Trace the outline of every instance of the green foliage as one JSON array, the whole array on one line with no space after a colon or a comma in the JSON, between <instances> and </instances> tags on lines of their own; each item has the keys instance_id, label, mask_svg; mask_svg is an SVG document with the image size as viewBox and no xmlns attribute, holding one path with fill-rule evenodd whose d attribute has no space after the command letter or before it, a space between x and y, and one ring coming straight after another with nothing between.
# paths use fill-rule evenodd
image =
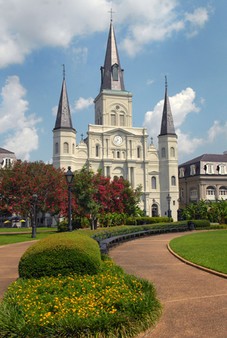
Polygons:
<instances>
[{"instance_id":1,"label":"green foliage","mask_svg":"<svg viewBox=\"0 0 227 338\"><path fill-rule=\"evenodd\" d=\"M214 223L216 222L220 224L225 224L227 217L227 200L223 200L211 201L207 201L201 200L196 203L192 203L182 210L182 216L187 220L192 220L206 219Z\"/></svg>"},{"instance_id":2,"label":"green foliage","mask_svg":"<svg viewBox=\"0 0 227 338\"><path fill-rule=\"evenodd\" d=\"M101 264L101 258L98 243L90 237L76 233L62 233L58 234L52 235L36 243L31 247L27 249L27 250L21 258L19 264L19 276L25 278L39 278L43 276L49 276L68 275L72 273L83 274L94 274L99 271Z\"/></svg>"},{"instance_id":3,"label":"green foliage","mask_svg":"<svg viewBox=\"0 0 227 338\"><path fill-rule=\"evenodd\" d=\"M177 238L171 240L170 245L171 249L179 255L184 258L192 262L205 267L227 274L227 259L226 261L227 253L227 248L226 244L227 240L227 230L219 230L217 231L209 231L205 232L195 233Z\"/></svg>"},{"instance_id":4,"label":"green foliage","mask_svg":"<svg viewBox=\"0 0 227 338\"><path fill-rule=\"evenodd\" d=\"M144 216L142 217L128 217L126 220L125 224L128 225L139 225L148 224L165 223L163 222L169 223L169 218L167 217L152 217Z\"/></svg>"},{"instance_id":5,"label":"green foliage","mask_svg":"<svg viewBox=\"0 0 227 338\"><path fill-rule=\"evenodd\" d=\"M126 214L112 213L105 213L107 214L103 214L99 215L99 223L100 227L104 227L117 226L125 224L126 218L127 220L127 216Z\"/></svg>"},{"instance_id":6,"label":"green foliage","mask_svg":"<svg viewBox=\"0 0 227 338\"><path fill-rule=\"evenodd\" d=\"M91 337L133 337L140 332L145 330L155 324L161 313L161 307L156 297L155 289L152 284L146 281L124 273L122 269L113 264L112 260L106 260L103 264L102 268L98 274L91 276L87 275L82 277L74 275L66 276L60 276L57 278L49 277L28 280L20 279L11 285L0 306L0 331L2 336L7 337L25 337L29 338L38 337L76 337L80 338Z\"/></svg>"},{"instance_id":7,"label":"green foliage","mask_svg":"<svg viewBox=\"0 0 227 338\"><path fill-rule=\"evenodd\" d=\"M206 220L192 220L187 223L191 222L193 223L196 229L201 228L209 228L210 226L210 221L205 219Z\"/></svg>"}]
</instances>

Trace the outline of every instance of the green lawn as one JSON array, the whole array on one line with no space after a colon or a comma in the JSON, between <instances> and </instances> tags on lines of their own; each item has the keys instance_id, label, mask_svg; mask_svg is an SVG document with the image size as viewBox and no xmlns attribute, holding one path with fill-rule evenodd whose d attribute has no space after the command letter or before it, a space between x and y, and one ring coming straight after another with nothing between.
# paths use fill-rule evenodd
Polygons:
<instances>
[{"instance_id":1,"label":"green lawn","mask_svg":"<svg viewBox=\"0 0 227 338\"><path fill-rule=\"evenodd\" d=\"M210 269L227 274L227 230L219 230L217 231L212 231L200 233L195 233L177 238L173 239L170 243L170 248L180 256L192 262Z\"/></svg>"},{"instance_id":2,"label":"green lawn","mask_svg":"<svg viewBox=\"0 0 227 338\"><path fill-rule=\"evenodd\" d=\"M3 229L5 230L3 231L11 234L1 234L3 232L1 228L0 233L0 245L13 244L13 243L29 241L34 240L38 240L48 236L56 231L55 229L45 228L41 228L37 229L36 235L36 239L31 237L32 232L31 228L26 228L20 229L11 228L7 229ZM27 233L22 233L22 232L26 232Z\"/></svg>"}]
</instances>

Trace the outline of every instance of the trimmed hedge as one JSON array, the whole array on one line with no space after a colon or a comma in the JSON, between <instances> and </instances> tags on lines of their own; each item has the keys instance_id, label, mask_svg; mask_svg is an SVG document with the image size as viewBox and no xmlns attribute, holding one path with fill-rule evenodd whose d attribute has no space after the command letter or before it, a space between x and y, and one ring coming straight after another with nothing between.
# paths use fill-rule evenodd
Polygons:
<instances>
[{"instance_id":1,"label":"trimmed hedge","mask_svg":"<svg viewBox=\"0 0 227 338\"><path fill-rule=\"evenodd\" d=\"M205 228L210 227L210 221L208 220L189 220L188 223L190 222L193 223L195 228Z\"/></svg>"},{"instance_id":2,"label":"trimmed hedge","mask_svg":"<svg viewBox=\"0 0 227 338\"><path fill-rule=\"evenodd\" d=\"M128 217L126 220L125 225L142 225L149 224L164 223L168 223L170 220L168 217L154 217L144 216L142 217ZM172 218L171 220L172 221Z\"/></svg>"},{"instance_id":3,"label":"trimmed hedge","mask_svg":"<svg viewBox=\"0 0 227 338\"><path fill-rule=\"evenodd\" d=\"M72 273L81 275L88 274L96 274L101 269L101 256L98 243L93 239L87 236L74 232L62 233L51 235L46 238L39 241L29 248L27 250L20 259L19 266L19 276L23 278L39 278L45 276L49 276L68 275Z\"/></svg>"}]
</instances>

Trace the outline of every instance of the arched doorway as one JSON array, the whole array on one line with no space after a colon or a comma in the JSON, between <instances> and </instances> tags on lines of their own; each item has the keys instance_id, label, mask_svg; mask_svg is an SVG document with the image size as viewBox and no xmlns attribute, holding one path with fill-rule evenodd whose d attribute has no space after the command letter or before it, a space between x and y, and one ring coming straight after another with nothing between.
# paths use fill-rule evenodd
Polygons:
<instances>
[{"instance_id":1,"label":"arched doorway","mask_svg":"<svg viewBox=\"0 0 227 338\"><path fill-rule=\"evenodd\" d=\"M152 211L151 209L152 213L151 211L152 217L158 217L159 213L158 212L158 206L155 202L153 205L152 203Z\"/></svg>"}]
</instances>

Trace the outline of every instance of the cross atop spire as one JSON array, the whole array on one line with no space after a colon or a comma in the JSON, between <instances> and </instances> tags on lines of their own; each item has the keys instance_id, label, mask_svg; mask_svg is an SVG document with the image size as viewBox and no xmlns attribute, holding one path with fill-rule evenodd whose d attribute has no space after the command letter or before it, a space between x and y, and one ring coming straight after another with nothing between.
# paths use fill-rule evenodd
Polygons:
<instances>
[{"instance_id":1,"label":"cross atop spire","mask_svg":"<svg viewBox=\"0 0 227 338\"><path fill-rule=\"evenodd\" d=\"M112 24L113 18L113 13L115 13L112 8L111 8L109 12L110 14L110 21Z\"/></svg>"},{"instance_id":2,"label":"cross atop spire","mask_svg":"<svg viewBox=\"0 0 227 338\"><path fill-rule=\"evenodd\" d=\"M165 76L165 89L167 92L168 87L167 76Z\"/></svg>"},{"instance_id":3,"label":"cross atop spire","mask_svg":"<svg viewBox=\"0 0 227 338\"><path fill-rule=\"evenodd\" d=\"M62 65L63 69L63 80L65 80L65 65L64 64Z\"/></svg>"}]
</instances>

